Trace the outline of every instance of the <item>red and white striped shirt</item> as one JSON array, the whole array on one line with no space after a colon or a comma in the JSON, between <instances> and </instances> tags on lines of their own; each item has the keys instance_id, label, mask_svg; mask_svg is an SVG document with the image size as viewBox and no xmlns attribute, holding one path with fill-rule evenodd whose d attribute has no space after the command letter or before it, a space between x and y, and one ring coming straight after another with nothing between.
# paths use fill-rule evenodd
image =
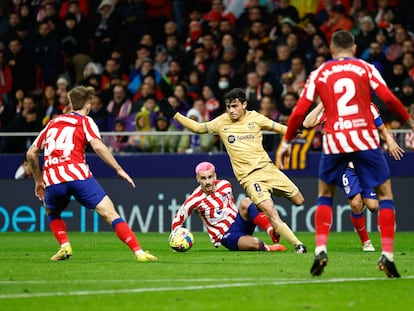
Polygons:
<instances>
[{"instance_id":1,"label":"red and white striped shirt","mask_svg":"<svg viewBox=\"0 0 414 311\"><path fill-rule=\"evenodd\" d=\"M89 179L92 175L85 160L85 147L89 141L95 138L101 138L98 127L92 118L75 113L71 113L58 116L50 121L40 133L33 143L38 149L44 149L44 162L42 175L44 183L46 187L52 185L71 181Z\"/></svg>"},{"instance_id":2,"label":"red and white striped shirt","mask_svg":"<svg viewBox=\"0 0 414 311\"><path fill-rule=\"evenodd\" d=\"M173 220L171 229L174 230L179 227L181 227L185 220L194 212L199 215L206 227L211 241L214 245L216 247L220 246L222 237L223 237L235 220L238 211L230 182L226 180L216 180L215 185L216 189L213 194L206 195L199 185L186 200L177 212Z\"/></svg>"},{"instance_id":3,"label":"red and white striped shirt","mask_svg":"<svg viewBox=\"0 0 414 311\"><path fill-rule=\"evenodd\" d=\"M318 94L324 106L327 118L324 127L325 134L324 143L324 154L349 153L379 148L378 133L370 110L371 90L374 90L390 110L405 121L409 119L409 115L401 103L388 88L377 69L372 65L362 60L354 58L340 58L326 62L310 74L295 109L289 119L286 140L289 141L293 139L313 101Z\"/></svg>"}]
</instances>

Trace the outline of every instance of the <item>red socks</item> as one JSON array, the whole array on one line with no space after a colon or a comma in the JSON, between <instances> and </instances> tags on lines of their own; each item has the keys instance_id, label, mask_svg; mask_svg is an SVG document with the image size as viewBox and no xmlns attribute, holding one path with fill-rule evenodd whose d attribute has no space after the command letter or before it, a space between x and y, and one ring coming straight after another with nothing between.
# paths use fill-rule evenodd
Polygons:
<instances>
[{"instance_id":1,"label":"red socks","mask_svg":"<svg viewBox=\"0 0 414 311\"><path fill-rule=\"evenodd\" d=\"M327 244L328 237L332 222L332 199L325 197L319 197L318 200L318 204L317 208L315 212L315 229L316 247L328 245Z\"/></svg>"},{"instance_id":2,"label":"red socks","mask_svg":"<svg viewBox=\"0 0 414 311\"><path fill-rule=\"evenodd\" d=\"M137 251L141 249L140 245L135 235L132 231L129 226L123 219L119 218L112 222L112 225L119 239L125 243L133 252Z\"/></svg>"},{"instance_id":3,"label":"red socks","mask_svg":"<svg viewBox=\"0 0 414 311\"><path fill-rule=\"evenodd\" d=\"M263 231L267 232L268 229L272 228L271 224L267 217L266 216L263 212L259 212L256 217L253 219L253 223L260 227Z\"/></svg>"},{"instance_id":4,"label":"red socks","mask_svg":"<svg viewBox=\"0 0 414 311\"><path fill-rule=\"evenodd\" d=\"M380 206L378 214L378 225L381 236L381 241L382 251L392 253L393 249L395 230L395 211L393 205L389 206L388 202L393 202L390 200L380 201Z\"/></svg>"},{"instance_id":5,"label":"red socks","mask_svg":"<svg viewBox=\"0 0 414 311\"><path fill-rule=\"evenodd\" d=\"M362 243L367 242L365 241L369 240L368 234L366 228L366 222L365 215L364 213L358 214L351 212L351 216L350 216L352 223L358 234Z\"/></svg>"},{"instance_id":6,"label":"red socks","mask_svg":"<svg viewBox=\"0 0 414 311\"><path fill-rule=\"evenodd\" d=\"M50 221L49 226L59 244L61 245L69 242L69 240L66 229L66 225L64 221L62 219L58 218L57 218Z\"/></svg>"}]
</instances>

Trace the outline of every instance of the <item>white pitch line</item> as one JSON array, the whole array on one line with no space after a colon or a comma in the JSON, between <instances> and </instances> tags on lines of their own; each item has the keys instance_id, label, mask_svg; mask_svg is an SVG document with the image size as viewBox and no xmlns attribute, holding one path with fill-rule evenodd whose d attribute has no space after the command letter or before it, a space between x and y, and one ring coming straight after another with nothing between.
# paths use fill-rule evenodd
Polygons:
<instances>
[{"instance_id":1,"label":"white pitch line","mask_svg":"<svg viewBox=\"0 0 414 311\"><path fill-rule=\"evenodd\" d=\"M194 286L171 287L151 288L134 288L128 289L106 290L84 291L54 292L27 293L13 294L0 294L0 299L13 299L28 298L47 297L70 296L80 296L101 295L106 294L106 295L135 293L152 292L177 291L182 290L197 290L212 289L238 287L275 285L290 285L313 284L336 283L356 282L377 281L383 281L388 279L381 277L373 277L371 278L335 278L331 279L293 280L277 281L259 282L261 283L253 282L243 283L221 284L200 285ZM404 279L414 279L414 276L404 276Z\"/></svg>"}]
</instances>

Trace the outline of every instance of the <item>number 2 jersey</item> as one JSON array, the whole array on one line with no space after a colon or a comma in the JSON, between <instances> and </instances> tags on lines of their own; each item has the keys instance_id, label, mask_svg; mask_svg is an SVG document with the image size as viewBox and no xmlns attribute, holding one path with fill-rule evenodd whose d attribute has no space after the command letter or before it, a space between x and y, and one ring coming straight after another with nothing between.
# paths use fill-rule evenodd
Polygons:
<instances>
[{"instance_id":1,"label":"number 2 jersey","mask_svg":"<svg viewBox=\"0 0 414 311\"><path fill-rule=\"evenodd\" d=\"M78 114L73 112L73 113L61 115L51 120L40 133L33 143L38 149L44 149L44 160L42 176L44 183L46 187L51 185L78 180L84 180L93 176L85 160L85 148L88 142L95 138L101 139L98 127L92 118Z\"/></svg>"},{"instance_id":2,"label":"number 2 jersey","mask_svg":"<svg viewBox=\"0 0 414 311\"><path fill-rule=\"evenodd\" d=\"M405 121L409 120L409 115L401 103L389 89L377 69L372 65L362 60L355 58L338 58L326 62L311 73L307 80L302 94L292 114L289 119L286 140L290 142L295 136L297 131L300 127L306 113L309 109L318 94L324 106L326 117L324 128L325 133L323 150L325 154L349 153L379 148L379 137L370 108L372 89L380 97L390 110Z\"/></svg>"}]
</instances>

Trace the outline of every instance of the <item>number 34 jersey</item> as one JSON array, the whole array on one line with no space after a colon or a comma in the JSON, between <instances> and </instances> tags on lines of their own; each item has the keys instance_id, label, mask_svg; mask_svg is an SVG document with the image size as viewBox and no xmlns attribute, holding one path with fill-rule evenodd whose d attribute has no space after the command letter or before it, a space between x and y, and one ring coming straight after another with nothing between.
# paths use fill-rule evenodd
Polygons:
<instances>
[{"instance_id":1,"label":"number 34 jersey","mask_svg":"<svg viewBox=\"0 0 414 311\"><path fill-rule=\"evenodd\" d=\"M348 153L379 148L379 136L370 109L371 91L375 91L388 107L406 120L408 118L400 102L389 90L377 69L372 65L362 60L355 58L338 58L326 62L310 74L300 99L297 104L298 110L307 110L318 94L324 106L326 117L324 128L326 134L323 139L323 149L325 154Z\"/></svg>"},{"instance_id":2,"label":"number 34 jersey","mask_svg":"<svg viewBox=\"0 0 414 311\"><path fill-rule=\"evenodd\" d=\"M46 187L52 185L71 181L89 179L92 175L85 160L85 146L94 138L101 138L98 127L92 118L73 113L58 116L51 120L41 132L33 143L38 149L44 149L44 162L42 176Z\"/></svg>"}]
</instances>

